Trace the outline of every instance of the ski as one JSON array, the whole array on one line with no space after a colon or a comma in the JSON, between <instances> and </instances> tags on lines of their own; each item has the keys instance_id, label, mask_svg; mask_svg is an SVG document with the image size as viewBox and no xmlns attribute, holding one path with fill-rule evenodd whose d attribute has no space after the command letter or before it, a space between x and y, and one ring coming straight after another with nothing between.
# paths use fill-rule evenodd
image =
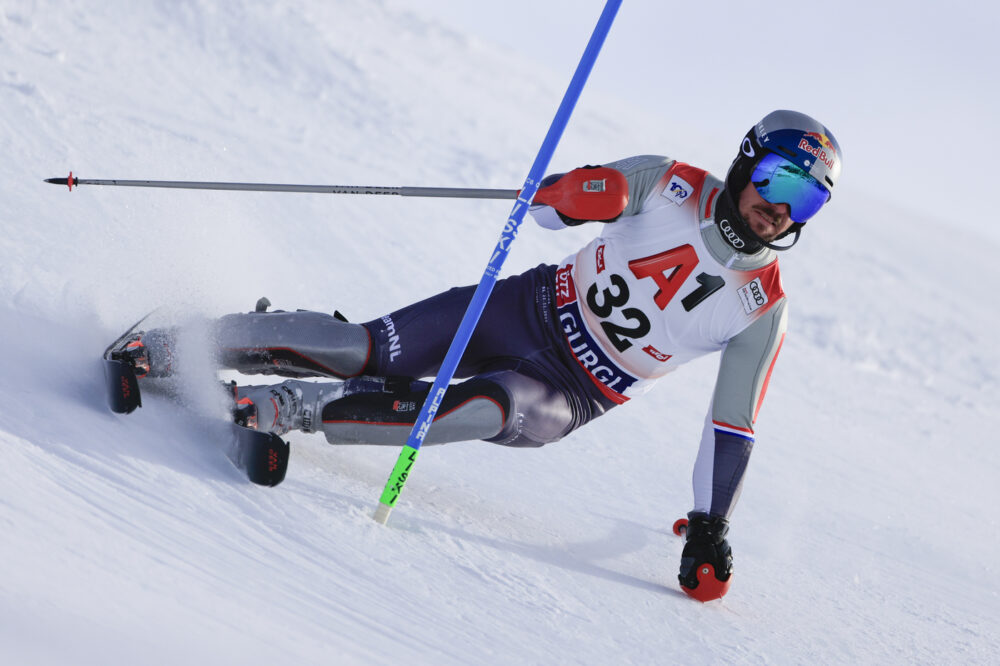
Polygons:
<instances>
[{"instance_id":1,"label":"ski","mask_svg":"<svg viewBox=\"0 0 1000 666\"><path fill-rule=\"evenodd\" d=\"M290 452L289 445L276 435L258 431L230 421L230 433L226 448L226 455L236 468L243 472L251 483L266 486L276 486L285 478ZM140 319L107 347L103 355L103 360L107 401L112 413L129 414L142 405L141 395L135 361L129 352L131 340L143 323L153 314L155 310Z\"/></svg>"}]
</instances>

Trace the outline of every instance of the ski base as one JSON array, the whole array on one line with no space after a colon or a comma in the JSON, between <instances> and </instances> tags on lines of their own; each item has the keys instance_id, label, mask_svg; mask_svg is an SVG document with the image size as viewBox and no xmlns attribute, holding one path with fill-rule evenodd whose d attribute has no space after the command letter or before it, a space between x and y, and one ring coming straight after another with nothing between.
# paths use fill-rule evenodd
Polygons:
<instances>
[{"instance_id":1,"label":"ski base","mask_svg":"<svg viewBox=\"0 0 1000 666\"><path fill-rule=\"evenodd\" d=\"M121 414L129 414L141 405L141 394L135 372L131 365L124 361L115 359L104 358L104 370L107 394L109 406L113 412Z\"/></svg>"},{"instance_id":2,"label":"ski base","mask_svg":"<svg viewBox=\"0 0 1000 666\"><path fill-rule=\"evenodd\" d=\"M255 484L267 486L277 486L285 477L289 460L290 446L277 435L249 429L232 423L232 437L226 453L234 465L245 473L248 479Z\"/></svg>"}]
</instances>

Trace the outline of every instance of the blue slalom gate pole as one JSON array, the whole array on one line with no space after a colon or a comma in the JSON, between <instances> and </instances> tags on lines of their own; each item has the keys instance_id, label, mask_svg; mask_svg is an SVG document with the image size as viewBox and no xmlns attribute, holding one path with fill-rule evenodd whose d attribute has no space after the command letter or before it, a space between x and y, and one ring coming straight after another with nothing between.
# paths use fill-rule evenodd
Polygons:
<instances>
[{"instance_id":1,"label":"blue slalom gate pole","mask_svg":"<svg viewBox=\"0 0 1000 666\"><path fill-rule=\"evenodd\" d=\"M420 448L427 434L494 287L525 214L536 193L558 143L573 111L621 4L621 0L608 0L605 6L558 109L504 227L500 237L427 397L383 491L373 519L384 525L415 463Z\"/></svg>"}]
</instances>

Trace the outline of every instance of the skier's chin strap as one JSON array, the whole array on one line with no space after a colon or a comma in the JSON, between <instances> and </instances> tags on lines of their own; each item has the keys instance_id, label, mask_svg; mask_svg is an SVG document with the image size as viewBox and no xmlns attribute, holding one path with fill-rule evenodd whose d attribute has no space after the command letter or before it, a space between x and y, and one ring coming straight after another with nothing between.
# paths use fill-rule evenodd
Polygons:
<instances>
[{"instance_id":1,"label":"skier's chin strap","mask_svg":"<svg viewBox=\"0 0 1000 666\"><path fill-rule=\"evenodd\" d=\"M737 251L746 254L754 254L764 247L777 251L786 251L798 243L804 224L793 223L793 227L777 238L779 239L794 233L794 239L788 245L779 245L766 241L756 234L741 216L728 187L725 187L718 203L715 218L725 241Z\"/></svg>"},{"instance_id":2,"label":"skier's chin strap","mask_svg":"<svg viewBox=\"0 0 1000 666\"><path fill-rule=\"evenodd\" d=\"M781 246L764 241L760 238L760 242L765 246L773 250L780 251L786 251L795 245L799 240L801 235L802 229L804 225L798 223L794 223L794 228L779 237L783 238L790 233L794 234L793 240L789 244Z\"/></svg>"}]
</instances>

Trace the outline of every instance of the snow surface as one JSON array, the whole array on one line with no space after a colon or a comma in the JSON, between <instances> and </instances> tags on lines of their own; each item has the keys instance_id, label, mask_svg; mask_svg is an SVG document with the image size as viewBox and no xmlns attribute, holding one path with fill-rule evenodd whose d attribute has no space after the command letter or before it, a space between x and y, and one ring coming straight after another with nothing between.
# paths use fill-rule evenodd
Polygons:
<instances>
[{"instance_id":1,"label":"snow surface","mask_svg":"<svg viewBox=\"0 0 1000 666\"><path fill-rule=\"evenodd\" d=\"M512 450L473 441L425 450L387 527L369 519L397 454L391 449L328 446L321 436L294 435L288 478L274 490L252 486L224 458L210 422L154 397L132 417L115 417L105 409L99 354L109 339L156 303L205 317L249 309L261 294L283 308L339 309L358 322L456 284L477 282L510 208L505 202L83 188L70 193L41 182L47 177L131 178L518 188L571 75L531 60L532 43L511 54L397 2L123 2L72 4L43 0L0 4L0 188L4 209L0 239L0 452L0 662L5 664L348 663L997 663L1000 453L987 425L996 418L1000 362L995 344L998 242L951 224L945 204L918 215L855 189L849 178L782 267L792 309L791 329L761 415L759 441L731 533L736 580L725 600L702 605L683 597L675 583L681 544L669 527L691 505L690 472L718 360L701 359L663 381L651 394L540 450ZM670 112L587 90L555 156L553 171L643 152L668 153L721 172L729 161L697 140L714 129L671 122ZM592 236L593 227L553 233L525 223L506 268L507 275L567 255ZM766 110L732 111L746 127Z\"/></svg>"}]
</instances>

